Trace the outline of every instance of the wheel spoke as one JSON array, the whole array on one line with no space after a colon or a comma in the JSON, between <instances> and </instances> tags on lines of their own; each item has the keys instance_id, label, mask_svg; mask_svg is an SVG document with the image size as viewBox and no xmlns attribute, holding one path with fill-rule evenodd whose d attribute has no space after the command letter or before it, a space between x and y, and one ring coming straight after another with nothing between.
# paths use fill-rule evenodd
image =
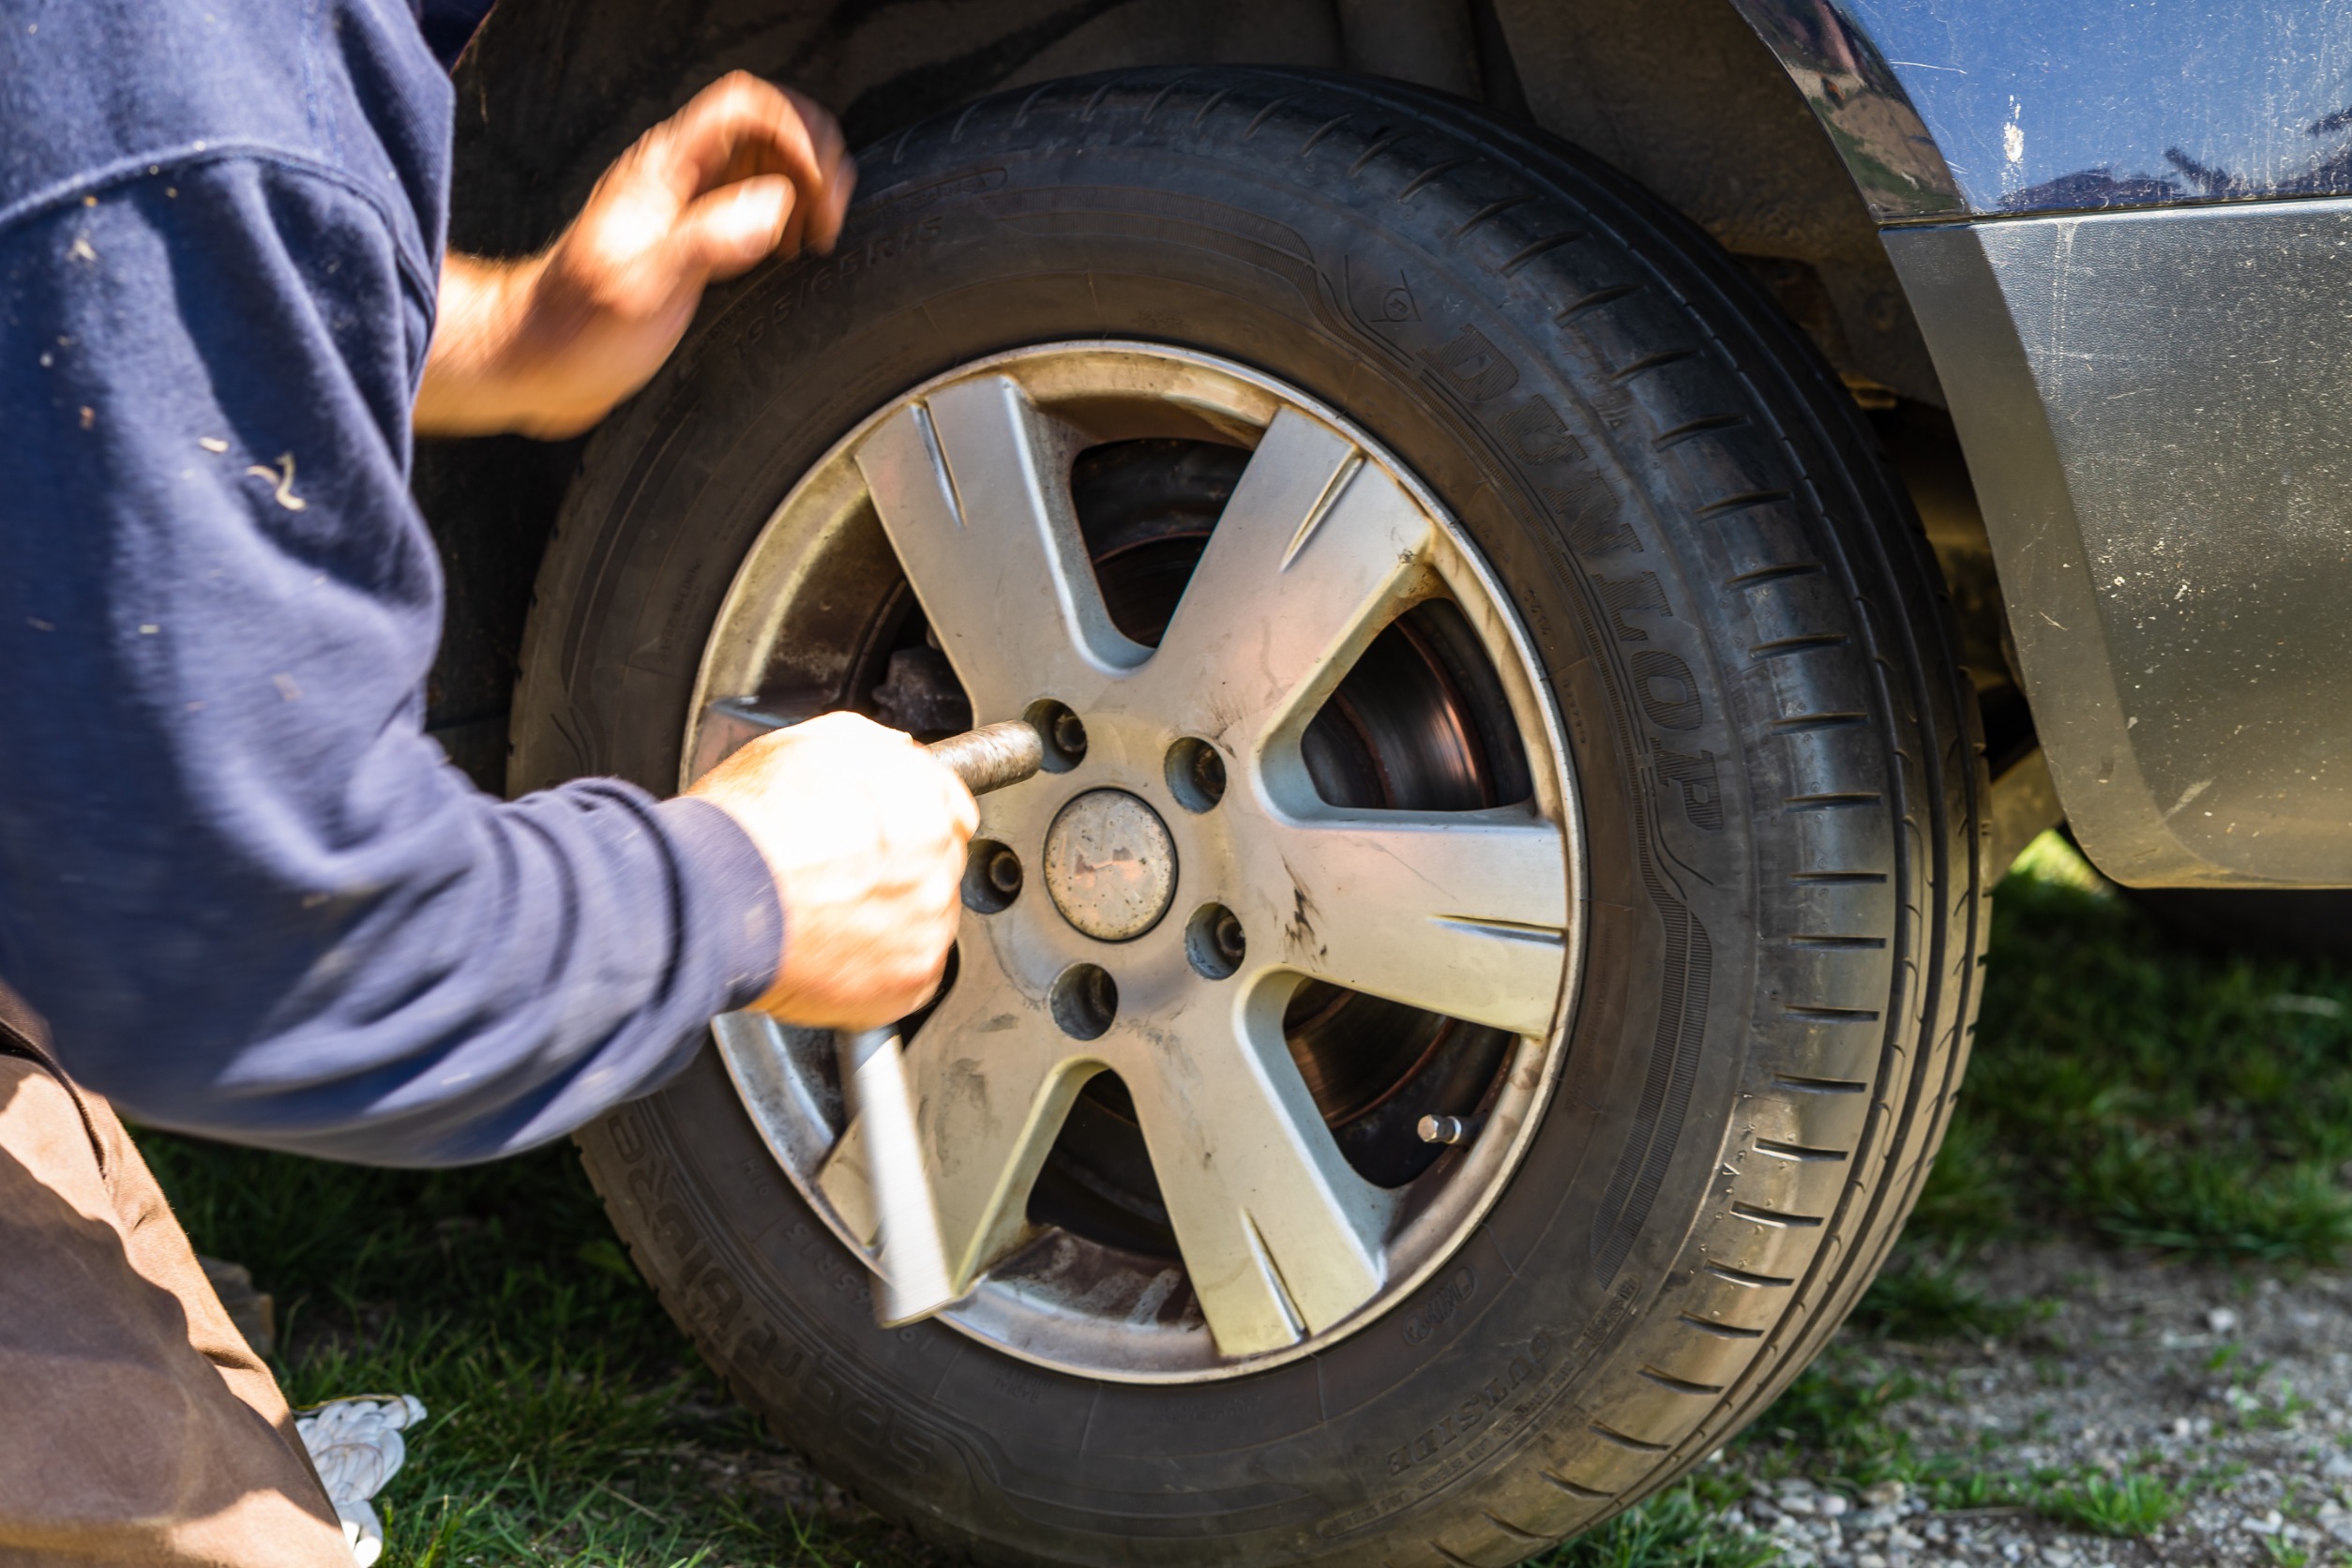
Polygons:
<instances>
[{"instance_id":1,"label":"wheel spoke","mask_svg":"<svg viewBox=\"0 0 2352 1568\"><path fill-rule=\"evenodd\" d=\"M1302 728L1420 578L1434 524L1412 499L1346 438L1306 416L1287 410L1273 421L1230 498L1145 675L1153 703L1240 752L1285 723Z\"/></svg>"},{"instance_id":2,"label":"wheel spoke","mask_svg":"<svg viewBox=\"0 0 2352 1568\"><path fill-rule=\"evenodd\" d=\"M823 671L869 669L928 630L983 724L1049 711L1048 776L986 795L954 987L901 1047L925 1183L956 1296L946 1319L979 1341L1078 1378L1214 1380L1322 1352L1349 1331L1393 1332L1385 1311L1474 1237L1551 1086L1584 894L1572 884L1579 833L1537 657L1516 630L1513 605L1440 502L1348 415L1214 356L1128 341L1046 343L959 366L900 395L798 482L744 565L706 647L689 777L796 709L804 669L822 707L842 696ZM867 1126L843 1122L828 1034L719 1021L725 1063L764 1142L836 1233L881 1270ZM1411 1121L1477 1105L1476 1136L1394 1191L1358 1173L1360 1134L1412 1138ZM1429 1013L1464 1020L1475 1085L1430 1086ZM1114 1072L1138 1126L1068 1118L1089 1078ZM1137 888L1168 893L1140 933L1108 904L1132 856ZM1187 433L1233 442L1225 460L1142 439L1085 457L1097 441ZM1530 803L1479 811L1376 810L1350 802L1471 803L1516 794ZM1380 1127L1327 1125L1320 1104L1387 1107ZM1527 755L1493 769L1482 739L1509 731ZM1109 1206L1055 1201L1049 1225L1040 1180L1056 1195L1071 1181ZM880 1127L897 1086L863 1077ZM1159 814L1164 837L1127 802L1079 801L1118 791ZM1165 624L1150 647L1118 628Z\"/></svg>"},{"instance_id":3,"label":"wheel spoke","mask_svg":"<svg viewBox=\"0 0 2352 1568\"><path fill-rule=\"evenodd\" d=\"M1568 877L1560 830L1525 807L1463 813L1334 813L1275 825L1253 862L1267 867L1244 915L1246 929L1267 932L1270 959L1339 986L1524 1035L1549 1032L1564 969Z\"/></svg>"},{"instance_id":4,"label":"wheel spoke","mask_svg":"<svg viewBox=\"0 0 2352 1568\"><path fill-rule=\"evenodd\" d=\"M870 433L857 450L856 461L898 559L981 723L1019 716L1028 702L1044 695L1080 704L1106 676L1139 662L1148 651L1119 634L1108 616L1072 507L1066 478L1077 438L1033 404L1017 382L988 375L953 384L898 411Z\"/></svg>"},{"instance_id":5,"label":"wheel spoke","mask_svg":"<svg viewBox=\"0 0 2352 1568\"><path fill-rule=\"evenodd\" d=\"M1390 1200L1348 1167L1282 1041L1278 985L1237 1003L1220 991L1153 1033L1151 1048L1122 1062L1185 1268L1221 1351L1229 1357L1277 1349L1336 1322L1375 1295L1384 1279L1380 1238Z\"/></svg>"},{"instance_id":6,"label":"wheel spoke","mask_svg":"<svg viewBox=\"0 0 2352 1568\"><path fill-rule=\"evenodd\" d=\"M1096 1064L1079 1060L1073 1045L1034 1004L1019 995L985 961L966 965L953 989L903 1048L952 1281L960 1293L1024 1232L1027 1196L1075 1097ZM853 1122L828 1156L818 1182L851 1228L867 1241L874 1239L863 1129Z\"/></svg>"}]
</instances>

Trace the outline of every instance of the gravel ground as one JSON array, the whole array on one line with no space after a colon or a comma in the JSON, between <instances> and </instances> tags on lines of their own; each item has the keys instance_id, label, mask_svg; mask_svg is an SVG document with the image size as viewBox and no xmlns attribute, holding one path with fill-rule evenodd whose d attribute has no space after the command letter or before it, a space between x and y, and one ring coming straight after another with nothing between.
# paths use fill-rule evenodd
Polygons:
<instances>
[{"instance_id":1,"label":"gravel ground","mask_svg":"<svg viewBox=\"0 0 2352 1568\"><path fill-rule=\"evenodd\" d=\"M1956 1475L2155 1477L2182 1501L2170 1522L2144 1539L2116 1538L2071 1527L2029 1506L1934 1509L1918 1488L1894 1480L1857 1491L1800 1475L1753 1480L1751 1495L1726 1517L1772 1536L1787 1568L1928 1568L1937 1564L2014 1564L2058 1568L2149 1563L2352 1564L2352 1272L2306 1271L2285 1278L2057 1244L1995 1249L1979 1274L1987 1296L2039 1303L2033 1321L2010 1338L1912 1344L1869 1339L1833 1349L1827 1364L1845 1379L1910 1378L1921 1391L1889 1408L1887 1421L1910 1438L1917 1458ZM840 1529L878 1523L853 1501L777 1449L686 1446L676 1455L718 1492L750 1492ZM1785 1465L1768 1413L1756 1440L1721 1460L1765 1474ZM922 1559L912 1541L893 1530L885 1545Z\"/></svg>"},{"instance_id":2,"label":"gravel ground","mask_svg":"<svg viewBox=\"0 0 2352 1568\"><path fill-rule=\"evenodd\" d=\"M1892 1480L1857 1491L1800 1475L1753 1480L1749 1499L1727 1509L1726 1519L1769 1534L1781 1547L1785 1568L1930 1568L1937 1564L2013 1564L2058 1568L2150 1563L2352 1564L2352 1272L2307 1271L2285 1278L2058 1244L1994 1249L1979 1273L1987 1296L2039 1304L2032 1322L2009 1338L1915 1345L1871 1339L1833 1349L1827 1364L1844 1378L1909 1377L1921 1390L1887 1410L1921 1460L1956 1474L2153 1476L2183 1501L2170 1522L2139 1540L2089 1533L2026 1506L1936 1510L1916 1487ZM841 1529L879 1522L792 1455L766 1446L685 1445L675 1455L718 1493L746 1492ZM1756 1440L1722 1459L1764 1473L1781 1467L1769 1413ZM922 1558L913 1541L893 1530L877 1545Z\"/></svg>"},{"instance_id":3,"label":"gravel ground","mask_svg":"<svg viewBox=\"0 0 2352 1568\"><path fill-rule=\"evenodd\" d=\"M2155 1477L2183 1501L2170 1522L2142 1539L2118 1539L2067 1527L2028 1507L1935 1510L1901 1482L1884 1482L1855 1498L1801 1477L1759 1482L1737 1513L1780 1540L1791 1568L1878 1568L1941 1563L2223 1563L2337 1564L2352 1553L2352 1273L2308 1271L2284 1278L2055 1244L1997 1250L1982 1271L1989 1295L2040 1301L2043 1314L2008 1340L1912 1345L1871 1341L1832 1352L1844 1377L1907 1373L1922 1389L1887 1412L1925 1460L1943 1459L1960 1471ZM1770 1443L1749 1450L1769 1469Z\"/></svg>"}]
</instances>

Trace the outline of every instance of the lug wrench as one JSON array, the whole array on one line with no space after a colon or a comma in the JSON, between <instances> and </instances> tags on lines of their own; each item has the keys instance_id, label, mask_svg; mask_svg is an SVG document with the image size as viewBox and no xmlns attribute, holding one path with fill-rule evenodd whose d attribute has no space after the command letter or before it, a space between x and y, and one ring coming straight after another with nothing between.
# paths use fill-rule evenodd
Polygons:
<instances>
[{"instance_id":1,"label":"lug wrench","mask_svg":"<svg viewBox=\"0 0 2352 1568\"><path fill-rule=\"evenodd\" d=\"M840 1074L850 1117L864 1126L867 1169L877 1225L875 1318L886 1329L927 1319L953 1303L958 1294L947 1259L899 1037L893 1027L838 1034ZM934 744L928 748L976 795L1025 780L1040 771L1044 759L1044 739L1030 722L1014 720L984 727Z\"/></svg>"}]
</instances>

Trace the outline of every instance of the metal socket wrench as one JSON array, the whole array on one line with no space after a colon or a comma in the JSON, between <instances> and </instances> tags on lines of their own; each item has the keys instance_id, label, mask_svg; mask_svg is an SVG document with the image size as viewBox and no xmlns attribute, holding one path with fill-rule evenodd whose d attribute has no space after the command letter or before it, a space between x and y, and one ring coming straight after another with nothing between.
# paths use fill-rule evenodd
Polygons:
<instances>
[{"instance_id":1,"label":"metal socket wrench","mask_svg":"<svg viewBox=\"0 0 2352 1568\"><path fill-rule=\"evenodd\" d=\"M885 1329L923 1319L951 1304L959 1293L947 1260L900 1042L894 1027L842 1033L838 1043L840 1073L850 1115L863 1124L877 1228L876 1319ZM1033 724L1016 719L985 727L936 743L928 748L977 795L1034 776L1045 761L1045 740Z\"/></svg>"}]
</instances>

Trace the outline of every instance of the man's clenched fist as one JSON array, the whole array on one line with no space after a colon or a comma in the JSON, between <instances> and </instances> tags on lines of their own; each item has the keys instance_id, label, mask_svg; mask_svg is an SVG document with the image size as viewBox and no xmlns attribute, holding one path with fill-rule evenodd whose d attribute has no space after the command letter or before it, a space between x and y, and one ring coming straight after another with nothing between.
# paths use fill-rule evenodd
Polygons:
<instances>
[{"instance_id":1,"label":"man's clenched fist","mask_svg":"<svg viewBox=\"0 0 2352 1568\"><path fill-rule=\"evenodd\" d=\"M688 792L721 807L744 828L768 863L783 911L784 957L775 984L753 1006L785 1021L815 1027L870 1028L897 1020L929 999L940 982L957 926L967 844L977 825L977 808L963 783L912 738L851 714L833 714L757 738L697 781Z\"/></svg>"}]
</instances>

